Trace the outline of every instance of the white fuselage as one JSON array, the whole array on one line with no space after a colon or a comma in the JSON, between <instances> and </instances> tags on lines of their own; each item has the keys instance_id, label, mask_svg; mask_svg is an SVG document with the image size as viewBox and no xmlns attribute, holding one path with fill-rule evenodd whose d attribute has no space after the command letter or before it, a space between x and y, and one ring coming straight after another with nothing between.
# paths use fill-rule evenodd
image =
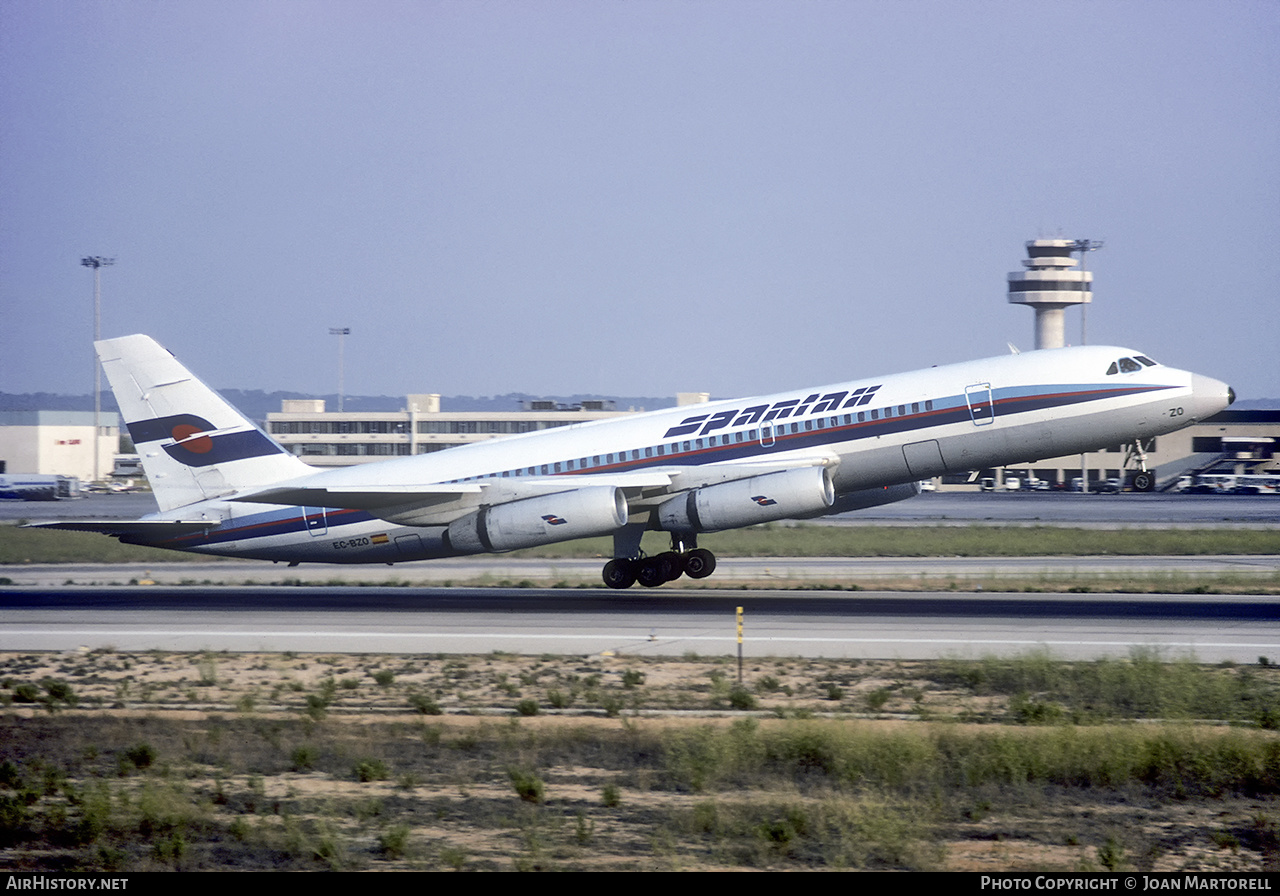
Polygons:
<instances>
[{"instance_id":1,"label":"white fuselage","mask_svg":"<svg viewBox=\"0 0 1280 896\"><path fill-rule=\"evenodd\" d=\"M310 474L299 485L326 493L428 489L455 493L403 514L346 507L290 506L218 498L157 515L154 519L210 520L210 530L163 538L132 536L124 540L190 551L295 562L391 562L472 553L482 548L448 538L449 524L467 512L558 491L569 494L597 484L625 490L624 512L634 526L646 520L659 529L657 509L678 494L743 477L744 469L781 470L809 464L825 467L836 496L833 513L844 496L942 475L1081 452L1175 431L1223 409L1230 401L1228 388L1221 382L1149 362L1131 349L1095 346L1030 352L747 399L717 401L508 437L430 454ZM1118 359L1142 359L1136 370L1110 372Z\"/></svg>"}]
</instances>

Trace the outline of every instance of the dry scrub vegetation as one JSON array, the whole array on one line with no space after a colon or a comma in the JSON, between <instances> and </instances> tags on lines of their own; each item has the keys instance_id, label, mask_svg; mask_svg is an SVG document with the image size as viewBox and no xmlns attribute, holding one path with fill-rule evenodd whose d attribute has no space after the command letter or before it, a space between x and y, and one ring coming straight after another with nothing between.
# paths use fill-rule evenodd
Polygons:
<instances>
[{"instance_id":1,"label":"dry scrub vegetation","mask_svg":"<svg viewBox=\"0 0 1280 896\"><path fill-rule=\"evenodd\" d=\"M772 659L748 661L740 686L735 665L719 658L277 655L273 654L0 653L0 866L9 869L514 869L623 870L743 868L1239 870L1280 867L1280 671L1273 664L1209 666L1148 654L1091 663L1065 663L1039 653L1012 660L906 662Z\"/></svg>"}]
</instances>

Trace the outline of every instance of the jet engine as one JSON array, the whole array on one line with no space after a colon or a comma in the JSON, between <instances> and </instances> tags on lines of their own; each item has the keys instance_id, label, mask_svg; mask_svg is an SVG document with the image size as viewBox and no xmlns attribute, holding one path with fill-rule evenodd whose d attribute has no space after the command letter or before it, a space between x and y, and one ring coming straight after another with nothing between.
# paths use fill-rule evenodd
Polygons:
<instances>
[{"instance_id":1,"label":"jet engine","mask_svg":"<svg viewBox=\"0 0 1280 896\"><path fill-rule=\"evenodd\" d=\"M501 552L584 537L607 535L627 523L629 506L621 489L605 486L593 486L484 507L450 524L446 532L447 543L455 553Z\"/></svg>"},{"instance_id":2,"label":"jet engine","mask_svg":"<svg viewBox=\"0 0 1280 896\"><path fill-rule=\"evenodd\" d=\"M835 499L831 476L827 468L814 466L785 471L699 488L665 502L657 510L659 526L663 530L681 532L709 532L789 518L828 514Z\"/></svg>"}]
</instances>

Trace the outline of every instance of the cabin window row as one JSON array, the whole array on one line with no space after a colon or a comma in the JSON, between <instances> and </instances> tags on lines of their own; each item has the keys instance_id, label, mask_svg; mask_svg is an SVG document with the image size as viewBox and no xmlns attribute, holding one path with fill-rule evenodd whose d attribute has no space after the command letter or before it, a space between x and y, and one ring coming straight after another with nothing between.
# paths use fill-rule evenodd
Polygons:
<instances>
[{"instance_id":1,"label":"cabin window row","mask_svg":"<svg viewBox=\"0 0 1280 896\"><path fill-rule=\"evenodd\" d=\"M419 434L517 434L555 428L581 421L537 420L521 420L470 421L419 421L417 427ZM325 420L281 421L270 422L270 431L276 434L408 434L410 425L404 421L329 421Z\"/></svg>"},{"instance_id":2,"label":"cabin window row","mask_svg":"<svg viewBox=\"0 0 1280 896\"><path fill-rule=\"evenodd\" d=\"M547 475L578 472L632 462L678 456L707 449L770 440L774 438L878 420L904 416L920 413L934 411L934 401L927 400L866 411L785 424L651 446L641 449L596 455L465 478L458 481L468 481L476 479Z\"/></svg>"}]
</instances>

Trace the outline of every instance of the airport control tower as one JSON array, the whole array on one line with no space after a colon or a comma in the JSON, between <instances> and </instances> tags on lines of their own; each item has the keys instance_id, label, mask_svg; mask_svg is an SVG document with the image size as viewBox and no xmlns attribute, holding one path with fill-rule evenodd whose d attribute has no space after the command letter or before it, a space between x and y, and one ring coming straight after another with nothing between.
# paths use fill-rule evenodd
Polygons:
<instances>
[{"instance_id":1,"label":"airport control tower","mask_svg":"<svg viewBox=\"0 0 1280 896\"><path fill-rule=\"evenodd\" d=\"M1008 273L1008 302L1027 305L1035 309L1035 349L1055 348L1065 346L1064 310L1070 306L1091 303L1092 273L1075 269L1078 263L1072 256L1073 251L1093 248L1088 241L1060 239L1044 239L1026 242L1028 257L1022 263L1028 270Z\"/></svg>"}]
</instances>

